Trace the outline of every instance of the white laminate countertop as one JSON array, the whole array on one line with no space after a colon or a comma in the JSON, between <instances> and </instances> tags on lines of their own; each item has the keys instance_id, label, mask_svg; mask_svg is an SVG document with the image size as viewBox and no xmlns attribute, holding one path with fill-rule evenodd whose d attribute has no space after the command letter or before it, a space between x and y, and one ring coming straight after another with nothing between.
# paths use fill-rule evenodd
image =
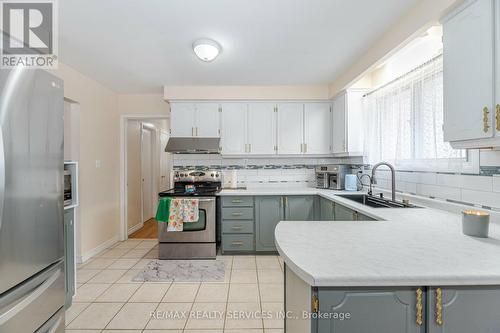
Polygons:
<instances>
[{"instance_id":1,"label":"white laminate countertop","mask_svg":"<svg viewBox=\"0 0 500 333\"><path fill-rule=\"evenodd\" d=\"M473 285L500 285L500 225L490 222L490 237L486 239L466 236L462 234L461 223L461 215L431 208L371 208L335 195L347 192L304 188L306 189L260 190L234 190L222 191L220 195L319 195L370 216L381 221L281 221L275 231L276 244L279 253L289 268L311 286L349 287L354 286L428 286Z\"/></svg>"}]
</instances>

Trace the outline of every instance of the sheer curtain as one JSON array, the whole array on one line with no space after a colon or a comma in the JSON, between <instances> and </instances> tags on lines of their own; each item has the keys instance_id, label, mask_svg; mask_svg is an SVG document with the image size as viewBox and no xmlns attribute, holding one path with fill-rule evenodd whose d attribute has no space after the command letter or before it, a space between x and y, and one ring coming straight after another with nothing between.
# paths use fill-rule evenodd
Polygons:
<instances>
[{"instance_id":1,"label":"sheer curtain","mask_svg":"<svg viewBox=\"0 0 500 333\"><path fill-rule=\"evenodd\" d=\"M453 149L449 144L443 141L443 63L442 54L379 89L367 94L363 99L363 108L365 123L365 158L368 164L373 164L382 160L392 162L400 169L448 169L465 161L466 151Z\"/></svg>"}]
</instances>

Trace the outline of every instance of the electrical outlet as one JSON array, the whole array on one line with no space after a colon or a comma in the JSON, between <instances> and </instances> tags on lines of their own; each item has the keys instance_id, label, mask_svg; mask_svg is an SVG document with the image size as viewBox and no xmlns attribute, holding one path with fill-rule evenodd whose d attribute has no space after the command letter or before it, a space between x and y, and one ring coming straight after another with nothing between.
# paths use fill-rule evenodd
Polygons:
<instances>
[{"instance_id":1,"label":"electrical outlet","mask_svg":"<svg viewBox=\"0 0 500 333\"><path fill-rule=\"evenodd\" d=\"M101 160L96 160L95 163L95 167L97 168L101 168Z\"/></svg>"}]
</instances>

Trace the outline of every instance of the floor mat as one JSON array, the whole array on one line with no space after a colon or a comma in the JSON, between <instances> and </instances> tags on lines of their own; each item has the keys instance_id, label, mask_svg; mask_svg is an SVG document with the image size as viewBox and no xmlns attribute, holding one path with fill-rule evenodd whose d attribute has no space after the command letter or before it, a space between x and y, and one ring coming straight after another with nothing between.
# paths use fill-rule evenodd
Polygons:
<instances>
[{"instance_id":1,"label":"floor mat","mask_svg":"<svg viewBox=\"0 0 500 333\"><path fill-rule=\"evenodd\" d=\"M138 282L210 282L223 281L225 274L225 266L224 261L220 260L153 260L147 264L145 268L134 277L133 281Z\"/></svg>"}]
</instances>

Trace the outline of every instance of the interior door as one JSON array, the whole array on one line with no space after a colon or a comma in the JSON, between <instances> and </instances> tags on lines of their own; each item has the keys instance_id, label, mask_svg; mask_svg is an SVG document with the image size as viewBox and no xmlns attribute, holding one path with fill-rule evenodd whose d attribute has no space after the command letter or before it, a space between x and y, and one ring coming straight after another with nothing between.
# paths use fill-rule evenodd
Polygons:
<instances>
[{"instance_id":1,"label":"interior door","mask_svg":"<svg viewBox=\"0 0 500 333\"><path fill-rule=\"evenodd\" d=\"M345 93L343 93L334 100L332 111L332 153L344 153L347 151L346 138L346 104L347 102Z\"/></svg>"},{"instance_id":2,"label":"interior door","mask_svg":"<svg viewBox=\"0 0 500 333\"><path fill-rule=\"evenodd\" d=\"M443 26L444 85L444 141L455 141L487 138L493 135L494 98L493 94L494 72L494 44L493 1L474 1L467 7L445 22ZM483 121L485 116L489 127L485 127Z\"/></svg>"},{"instance_id":3,"label":"interior door","mask_svg":"<svg viewBox=\"0 0 500 333\"><path fill-rule=\"evenodd\" d=\"M13 70L0 70L0 239L0 294L11 288L52 264L62 259L64 255L63 188L63 81L45 71L17 68Z\"/></svg>"},{"instance_id":4,"label":"interior door","mask_svg":"<svg viewBox=\"0 0 500 333\"><path fill-rule=\"evenodd\" d=\"M170 168L171 170L170 161L170 153L165 152L165 148L169 139L168 133L162 130L160 133L160 176L160 183L159 190L160 192L168 190L170 187Z\"/></svg>"},{"instance_id":5,"label":"interior door","mask_svg":"<svg viewBox=\"0 0 500 333\"><path fill-rule=\"evenodd\" d=\"M306 103L304 107L304 122L305 152L307 154L330 154L331 136L331 120L330 103Z\"/></svg>"},{"instance_id":6,"label":"interior door","mask_svg":"<svg viewBox=\"0 0 500 333\"><path fill-rule=\"evenodd\" d=\"M249 154L256 155L265 155L276 154L275 145L276 147L276 119L274 109L276 104L268 103L250 103L248 106L248 123L247 127L249 150Z\"/></svg>"},{"instance_id":7,"label":"interior door","mask_svg":"<svg viewBox=\"0 0 500 333\"><path fill-rule=\"evenodd\" d=\"M303 136L304 128L304 105L301 103L282 103L277 106L278 110L277 115L277 128L278 126L277 136L278 154L300 154L303 152L304 134Z\"/></svg>"},{"instance_id":8,"label":"interior door","mask_svg":"<svg viewBox=\"0 0 500 333\"><path fill-rule=\"evenodd\" d=\"M194 104L190 103L171 103L171 133L172 137L190 137L195 136L195 116L196 112Z\"/></svg>"},{"instance_id":9,"label":"interior door","mask_svg":"<svg viewBox=\"0 0 500 333\"><path fill-rule=\"evenodd\" d=\"M221 153L224 155L233 154L245 154L247 151L247 129L247 103L226 103L222 105L221 124L221 143L222 149Z\"/></svg>"},{"instance_id":10,"label":"interior door","mask_svg":"<svg viewBox=\"0 0 500 333\"><path fill-rule=\"evenodd\" d=\"M142 195L142 221L144 222L150 219L154 216L153 211L154 204L153 193L153 131L146 127L142 127L141 138L141 165Z\"/></svg>"},{"instance_id":11,"label":"interior door","mask_svg":"<svg viewBox=\"0 0 500 333\"><path fill-rule=\"evenodd\" d=\"M220 135L219 129L220 129L219 107L219 103L197 103L196 106L196 128L195 132L196 136L201 137L219 137Z\"/></svg>"}]
</instances>

